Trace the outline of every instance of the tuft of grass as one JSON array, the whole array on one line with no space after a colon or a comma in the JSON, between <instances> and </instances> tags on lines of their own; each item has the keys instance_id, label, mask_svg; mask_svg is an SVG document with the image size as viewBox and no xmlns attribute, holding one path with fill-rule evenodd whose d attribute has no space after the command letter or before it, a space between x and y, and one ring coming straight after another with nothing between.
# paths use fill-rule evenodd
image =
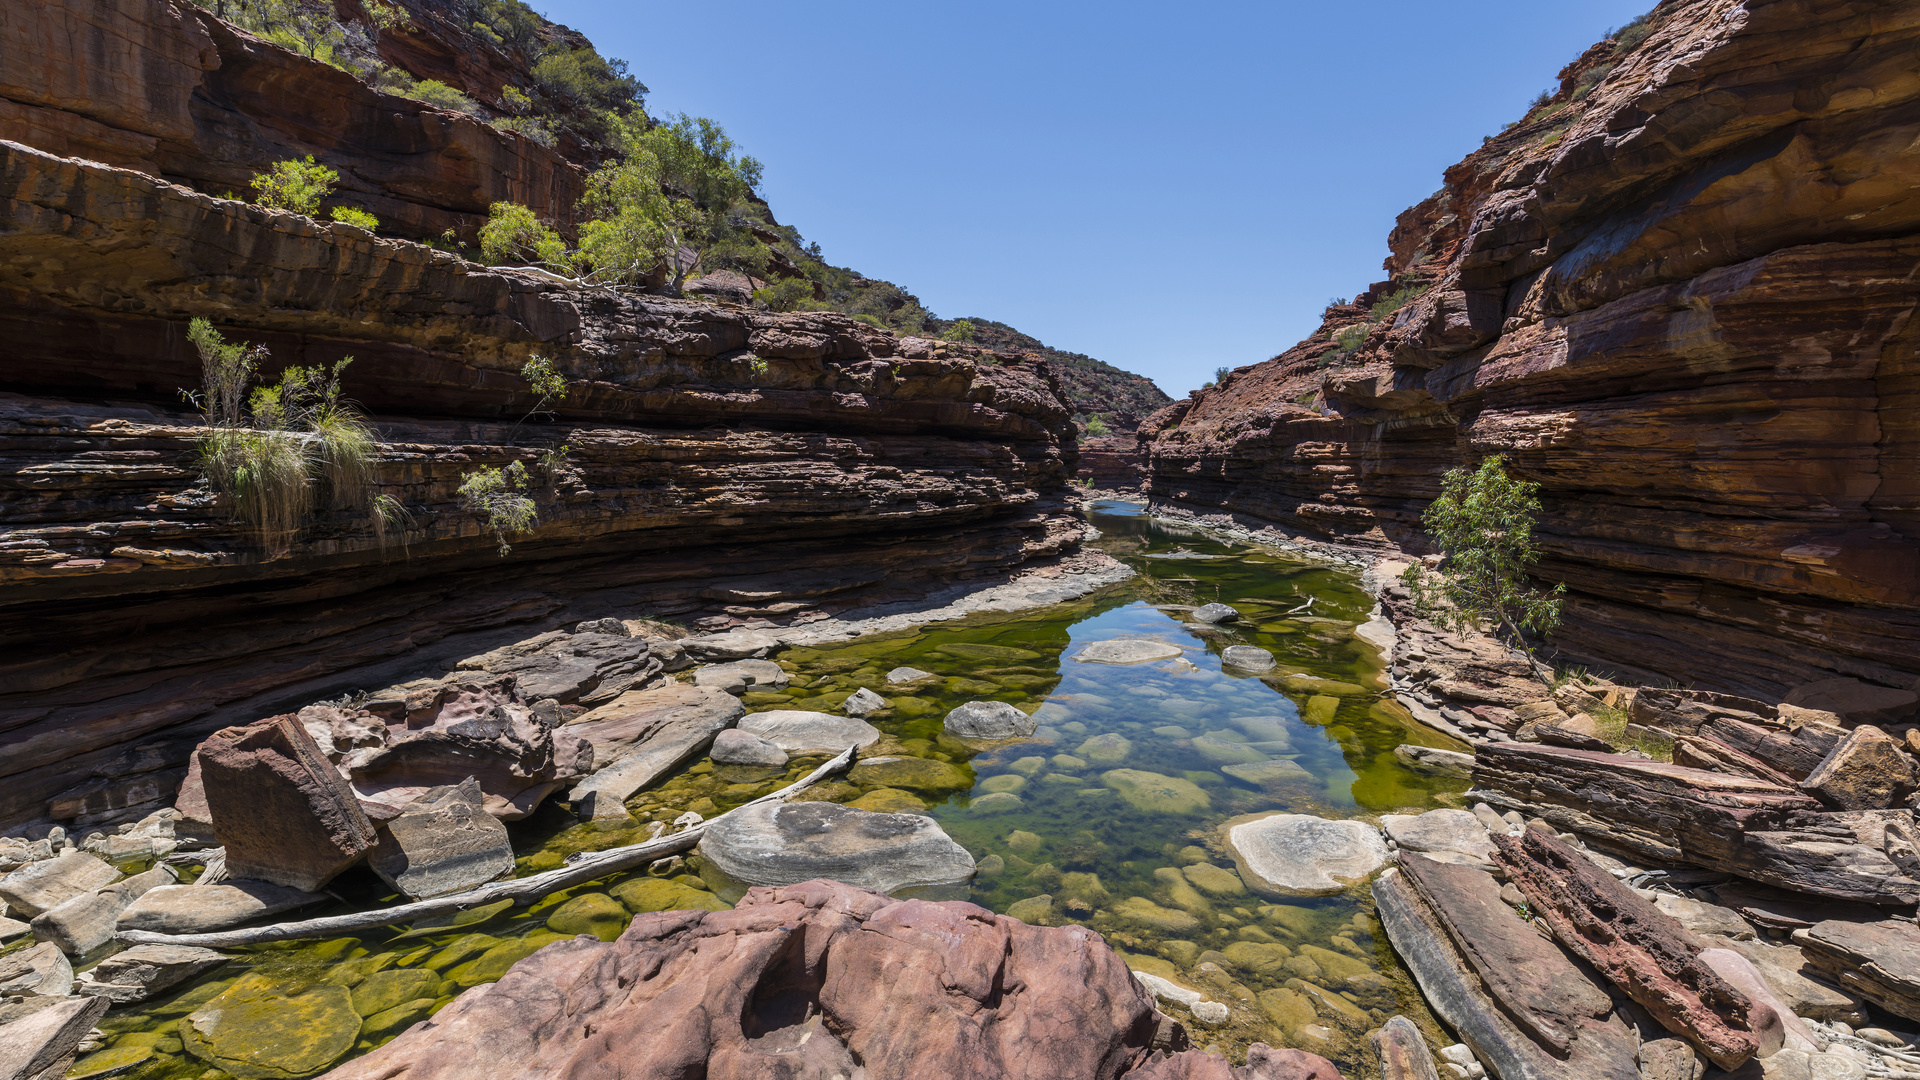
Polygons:
<instances>
[{"instance_id":1,"label":"tuft of grass","mask_svg":"<svg viewBox=\"0 0 1920 1080\"><path fill-rule=\"evenodd\" d=\"M251 527L272 556L284 553L312 507L312 485L305 442L296 432L223 427L210 430L200 441L199 455L202 473L214 487L232 502L236 517Z\"/></svg>"}]
</instances>

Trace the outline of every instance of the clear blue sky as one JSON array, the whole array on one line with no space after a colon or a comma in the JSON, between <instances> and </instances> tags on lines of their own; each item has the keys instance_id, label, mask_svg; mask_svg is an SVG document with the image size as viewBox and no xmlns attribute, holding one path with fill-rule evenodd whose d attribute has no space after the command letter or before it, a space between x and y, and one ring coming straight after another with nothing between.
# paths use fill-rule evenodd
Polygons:
<instances>
[{"instance_id":1,"label":"clear blue sky","mask_svg":"<svg viewBox=\"0 0 1920 1080\"><path fill-rule=\"evenodd\" d=\"M765 2L645 4L607 0L530 0L539 12L589 34L603 54L623 58L650 88L649 111L712 116L767 167L763 191L778 217L821 245L828 261L903 285L942 318L978 315L1008 323L1053 345L1147 375L1176 397L1208 380L1216 367L1255 363L1287 348L1315 326L1328 298L1355 294L1377 279L1394 217L1438 188L1442 171L1512 119L1585 47L1652 6L1654 0L1383 0L1194 4L1022 2Z\"/></svg>"}]
</instances>

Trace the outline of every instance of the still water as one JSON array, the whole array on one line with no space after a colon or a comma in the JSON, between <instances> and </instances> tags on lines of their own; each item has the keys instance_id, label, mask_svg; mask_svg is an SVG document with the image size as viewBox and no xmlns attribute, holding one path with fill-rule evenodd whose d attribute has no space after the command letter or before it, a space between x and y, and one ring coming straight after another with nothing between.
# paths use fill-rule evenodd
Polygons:
<instances>
[{"instance_id":1,"label":"still water","mask_svg":"<svg viewBox=\"0 0 1920 1080\"><path fill-rule=\"evenodd\" d=\"M1224 842L1223 826L1246 815L1280 810L1341 818L1460 805L1465 784L1408 770L1392 752L1400 743L1452 746L1385 698L1380 656L1352 635L1372 605L1351 572L1218 541L1188 526L1146 516L1130 503L1099 502L1091 512L1103 548L1137 569L1138 577L1072 604L781 653L790 686L746 695L747 708L832 710L863 686L886 696L890 708L867 718L885 733L864 757L885 757L807 794L875 810L929 813L981 863L971 885L943 893L1044 925L1079 923L1103 933L1135 969L1167 977L1230 1007L1226 1025L1207 1028L1173 1006L1196 1040L1239 1060L1250 1042L1296 1046L1329 1056L1349 1078L1376 1074L1364 1036L1397 1011L1415 1018L1432 1039L1440 1034L1379 932L1364 888L1344 896L1278 901L1247 889ZM373 1048L548 942L580 931L615 937L634 912L687 906L724 907L744 890L695 857L670 867L589 883L528 909L466 912L460 926L402 928L364 937L251 950L177 993L107 1015L108 1046L74 1073L158 1079L304 1076ZM791 782L820 762L812 756L776 771L717 765L706 759L628 802L641 827L580 825L555 806L514 827L520 875L557 867L567 854L644 840L644 825L693 810L709 817ZM941 732L946 711L969 700L1004 700L1036 712L1037 736L981 751ZM1122 666L1076 660L1086 644L1118 638L1153 640L1181 648L1179 658ZM1279 667L1257 675L1222 666L1221 649L1237 643L1269 649ZM1215 629L1182 618L1194 607L1217 600L1238 609L1240 620ZM221 1036L211 1042L182 1020L222 994ZM375 883L344 881L335 887L358 907L385 901ZM901 692L885 675L904 665L933 674Z\"/></svg>"}]
</instances>

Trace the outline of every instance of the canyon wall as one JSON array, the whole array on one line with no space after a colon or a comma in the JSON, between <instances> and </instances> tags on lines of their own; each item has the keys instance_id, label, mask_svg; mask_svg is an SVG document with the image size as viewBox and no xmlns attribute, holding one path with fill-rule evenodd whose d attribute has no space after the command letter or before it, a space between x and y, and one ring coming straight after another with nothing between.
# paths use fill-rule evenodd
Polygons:
<instances>
[{"instance_id":1,"label":"canyon wall","mask_svg":"<svg viewBox=\"0 0 1920 1080\"><path fill-rule=\"evenodd\" d=\"M1597 45L1563 72L1559 93L1449 171L1442 190L1402 216L1390 239L1389 280L1326 312L1324 326L1304 342L1156 414L1139 433L1154 497L1245 514L1358 545L1424 551L1417 520L1447 468L1502 453L1515 473L1542 486L1542 578L1568 584L1567 624L1554 640L1567 661L1775 700L1796 684L1842 675L1907 689L1920 669L1920 370L1912 318L1920 290L1920 82L1920 3L1835 0L1665 0L1634 34Z\"/></svg>"},{"instance_id":2,"label":"canyon wall","mask_svg":"<svg viewBox=\"0 0 1920 1080\"><path fill-rule=\"evenodd\" d=\"M675 619L693 629L795 624L987 579L1075 548L1085 527L1063 495L1075 461L1074 427L1057 378L1046 363L971 346L896 336L836 313L789 313L574 286L542 272L482 266L412 241L215 196L229 181L290 152L340 153L408 212L405 237L477 210L528 174L577 176L578 166L471 119L373 92L347 75L234 31L183 2L31 0L0 21L0 524L0 829L47 816L49 808L112 805L168 795L192 746L211 731L340 693L376 689L543 630L610 615ZM363 510L321 507L281 549L249 531L199 474L202 417L180 394L201 387L201 360L186 331L201 316L234 341L268 348L263 383L289 365L331 365L351 355L343 391L370 419L379 441L370 485L407 515L383 536ZM463 507L458 487L480 467L524 466L538 518L504 556L482 515ZM568 391L541 411L520 368L536 354L550 359ZM247 139L208 140L213 116ZM18 57L50 58L29 72Z\"/></svg>"}]
</instances>

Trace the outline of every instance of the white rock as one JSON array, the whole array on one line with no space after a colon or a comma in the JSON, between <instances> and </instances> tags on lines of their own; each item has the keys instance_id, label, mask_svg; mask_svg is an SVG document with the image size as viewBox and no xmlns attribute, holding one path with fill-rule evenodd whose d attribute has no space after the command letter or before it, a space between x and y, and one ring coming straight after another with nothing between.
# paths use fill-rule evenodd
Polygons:
<instances>
[{"instance_id":1,"label":"white rock","mask_svg":"<svg viewBox=\"0 0 1920 1080\"><path fill-rule=\"evenodd\" d=\"M772 742L755 734L737 729L727 729L718 733L710 750L711 759L717 763L769 767L784 766L788 760L788 754Z\"/></svg>"},{"instance_id":2,"label":"white rock","mask_svg":"<svg viewBox=\"0 0 1920 1080\"><path fill-rule=\"evenodd\" d=\"M1390 854L1377 828L1358 821L1333 821L1309 815L1279 813L1232 825L1227 829L1227 841L1237 860L1242 878L1257 890L1280 896L1334 895L1366 879L1388 861Z\"/></svg>"},{"instance_id":3,"label":"white rock","mask_svg":"<svg viewBox=\"0 0 1920 1080\"><path fill-rule=\"evenodd\" d=\"M955 708L946 715L943 726L946 732L958 737L987 739L1020 738L1033 735L1040 721L1008 703L996 701L971 701Z\"/></svg>"},{"instance_id":4,"label":"white rock","mask_svg":"<svg viewBox=\"0 0 1920 1080\"><path fill-rule=\"evenodd\" d=\"M888 701L870 689L861 688L847 698L843 704L844 711L850 716L864 718L872 713L888 707Z\"/></svg>"},{"instance_id":5,"label":"white rock","mask_svg":"<svg viewBox=\"0 0 1920 1080\"><path fill-rule=\"evenodd\" d=\"M1179 647L1165 642L1145 639L1120 639L1091 643L1073 657L1076 661L1123 665L1134 664L1179 657L1183 650Z\"/></svg>"},{"instance_id":6,"label":"white rock","mask_svg":"<svg viewBox=\"0 0 1920 1080\"><path fill-rule=\"evenodd\" d=\"M789 753L812 752L838 752L850 746L865 747L877 741L881 735L878 729L862 720L825 713L801 710L773 710L749 715L739 720L738 729L760 737Z\"/></svg>"},{"instance_id":7,"label":"white rock","mask_svg":"<svg viewBox=\"0 0 1920 1080\"><path fill-rule=\"evenodd\" d=\"M1385 814L1381 820L1387 835L1401 848L1422 852L1450 851L1470 856L1484 863L1492 863L1493 847L1487 826L1471 811L1455 809L1437 809L1416 815Z\"/></svg>"}]
</instances>

